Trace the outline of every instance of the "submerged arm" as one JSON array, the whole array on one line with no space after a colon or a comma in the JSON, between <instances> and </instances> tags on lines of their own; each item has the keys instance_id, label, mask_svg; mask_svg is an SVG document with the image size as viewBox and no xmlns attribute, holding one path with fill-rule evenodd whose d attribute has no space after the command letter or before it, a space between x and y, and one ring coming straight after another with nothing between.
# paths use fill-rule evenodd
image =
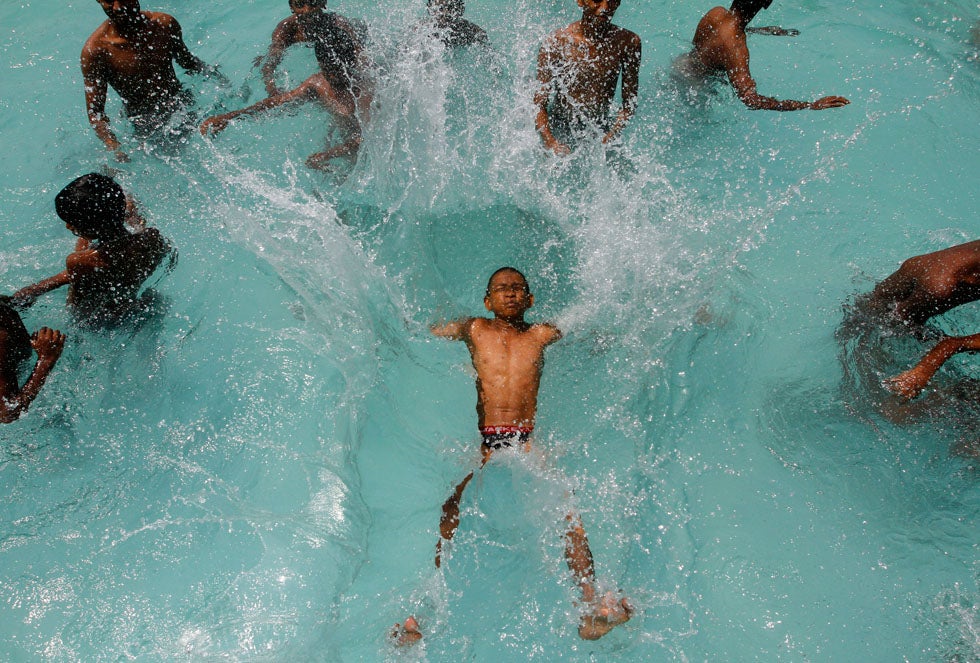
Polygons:
<instances>
[{"instance_id":1,"label":"submerged arm","mask_svg":"<svg viewBox=\"0 0 980 663\"><path fill-rule=\"evenodd\" d=\"M192 54L183 39L181 27L177 20L167 16L167 26L169 33L173 58L184 70L190 73L208 73L211 68L203 61Z\"/></svg>"},{"instance_id":2,"label":"submerged arm","mask_svg":"<svg viewBox=\"0 0 980 663\"><path fill-rule=\"evenodd\" d=\"M170 32L172 54L175 61L187 72L217 78L222 85L229 86L230 82L228 78L220 72L217 66L209 65L199 58L192 54L183 39L181 25L172 17L168 17L169 22L167 26Z\"/></svg>"},{"instance_id":3,"label":"submerged arm","mask_svg":"<svg viewBox=\"0 0 980 663\"><path fill-rule=\"evenodd\" d=\"M295 40L292 35L295 31L292 27L293 23L286 17L276 28L273 32L269 49L261 68L262 79L268 95L272 97L280 93L274 79L275 72L282 60L286 50Z\"/></svg>"},{"instance_id":4,"label":"submerged arm","mask_svg":"<svg viewBox=\"0 0 980 663\"><path fill-rule=\"evenodd\" d=\"M796 29L787 29L777 26L761 26L757 27L750 27L746 28L745 32L748 33L760 34L774 36L797 36L801 33Z\"/></svg>"},{"instance_id":5,"label":"submerged arm","mask_svg":"<svg viewBox=\"0 0 980 663\"><path fill-rule=\"evenodd\" d=\"M933 376L945 362L955 355L961 352L980 352L980 333L968 336L956 337L949 337L942 340L923 357L916 366L892 378L885 380L883 384L887 389L897 394L910 399L918 395L925 387Z\"/></svg>"}]
</instances>

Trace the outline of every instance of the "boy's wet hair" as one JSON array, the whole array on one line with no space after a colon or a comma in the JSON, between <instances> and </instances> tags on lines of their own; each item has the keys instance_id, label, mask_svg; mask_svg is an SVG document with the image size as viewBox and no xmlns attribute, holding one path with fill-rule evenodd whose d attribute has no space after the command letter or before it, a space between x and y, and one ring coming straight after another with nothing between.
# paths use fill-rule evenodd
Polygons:
<instances>
[{"instance_id":1,"label":"boy's wet hair","mask_svg":"<svg viewBox=\"0 0 980 663\"><path fill-rule=\"evenodd\" d=\"M443 0L442 4L443 4L449 9L455 9L461 12L465 8L464 1L466 0ZM427 6L432 7L436 0L427 0Z\"/></svg>"},{"instance_id":2,"label":"boy's wet hair","mask_svg":"<svg viewBox=\"0 0 980 663\"><path fill-rule=\"evenodd\" d=\"M58 193L55 199L55 206L58 216L84 237L95 239L110 239L119 235L120 231L124 231L124 223L126 212L126 196L121 186L110 177L97 173L89 173L74 180Z\"/></svg>"},{"instance_id":3,"label":"boy's wet hair","mask_svg":"<svg viewBox=\"0 0 980 663\"><path fill-rule=\"evenodd\" d=\"M6 349L9 354L0 358L0 362L8 362L14 365L18 364L28 357L30 353L30 337L19 314L11 304L11 298L3 295L0 299L0 333L6 334Z\"/></svg>"},{"instance_id":4,"label":"boy's wet hair","mask_svg":"<svg viewBox=\"0 0 980 663\"><path fill-rule=\"evenodd\" d=\"M330 12L313 15L304 26L305 34L314 47L315 57L322 72L328 76L349 80L353 79L357 65L357 55L363 44L359 36L354 37L341 25L339 16Z\"/></svg>"},{"instance_id":5,"label":"boy's wet hair","mask_svg":"<svg viewBox=\"0 0 980 663\"><path fill-rule=\"evenodd\" d=\"M752 12L757 12L763 9L767 9L771 5L773 0L733 0L731 7L731 9L738 9L741 13Z\"/></svg>"},{"instance_id":6,"label":"boy's wet hair","mask_svg":"<svg viewBox=\"0 0 980 663\"><path fill-rule=\"evenodd\" d=\"M525 275L517 269L509 266L504 266L493 272L488 280L485 294L490 295L490 289L493 279L499 274L506 272L514 273L521 277L525 284L525 289L529 292L529 286L528 281Z\"/></svg>"}]
</instances>

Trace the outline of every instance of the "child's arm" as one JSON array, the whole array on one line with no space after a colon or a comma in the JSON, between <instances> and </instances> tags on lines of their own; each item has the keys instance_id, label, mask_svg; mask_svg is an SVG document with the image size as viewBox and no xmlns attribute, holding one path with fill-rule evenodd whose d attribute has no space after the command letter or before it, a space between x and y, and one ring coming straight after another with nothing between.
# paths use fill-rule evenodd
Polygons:
<instances>
[{"instance_id":1,"label":"child's arm","mask_svg":"<svg viewBox=\"0 0 980 663\"><path fill-rule=\"evenodd\" d=\"M126 215L125 222L132 230L137 232L146 228L146 220L140 213L136 200L131 195L126 194ZM88 248L88 244L84 247L76 246L76 252L82 248Z\"/></svg>"},{"instance_id":2,"label":"child's arm","mask_svg":"<svg viewBox=\"0 0 980 663\"><path fill-rule=\"evenodd\" d=\"M11 304L19 308L25 308L30 307L39 296L51 291L69 284L71 279L67 268L65 271L31 285L23 288L14 293L11 298Z\"/></svg>"},{"instance_id":3,"label":"child's arm","mask_svg":"<svg viewBox=\"0 0 980 663\"><path fill-rule=\"evenodd\" d=\"M787 29L777 26L761 26L757 27L749 27L745 29L746 33L763 34L773 36L797 36L800 34L799 30L791 28Z\"/></svg>"},{"instance_id":4,"label":"child's arm","mask_svg":"<svg viewBox=\"0 0 980 663\"><path fill-rule=\"evenodd\" d=\"M938 369L951 357L961 352L975 352L980 351L980 333L968 336L945 338L930 350L919 362L916 366L894 377L885 380L882 385L890 391L909 399L913 398L921 392Z\"/></svg>"},{"instance_id":5,"label":"child's arm","mask_svg":"<svg viewBox=\"0 0 980 663\"><path fill-rule=\"evenodd\" d=\"M66 336L59 331L43 327L32 335L31 344L39 356L31 375L23 387L14 394L0 398L0 423L11 423L20 417L35 399L62 352Z\"/></svg>"},{"instance_id":6,"label":"child's arm","mask_svg":"<svg viewBox=\"0 0 980 663\"><path fill-rule=\"evenodd\" d=\"M315 75L305 81L298 87L293 90L263 99L245 108L213 116L206 119L200 127L200 133L205 136L209 133L216 134L225 129L230 121L240 116L260 114L264 112L280 106L300 101L308 101L315 97L314 84Z\"/></svg>"},{"instance_id":7,"label":"child's arm","mask_svg":"<svg viewBox=\"0 0 980 663\"><path fill-rule=\"evenodd\" d=\"M434 324L430 326L430 331L436 336L452 340L464 340L468 338L471 325L474 318L463 318L449 322L440 324Z\"/></svg>"}]
</instances>

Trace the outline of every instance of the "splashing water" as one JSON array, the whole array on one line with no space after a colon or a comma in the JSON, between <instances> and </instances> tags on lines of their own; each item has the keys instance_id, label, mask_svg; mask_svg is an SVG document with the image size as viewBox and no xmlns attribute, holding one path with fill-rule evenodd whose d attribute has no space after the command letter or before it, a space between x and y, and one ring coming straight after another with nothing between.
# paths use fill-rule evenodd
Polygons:
<instances>
[{"instance_id":1,"label":"splashing water","mask_svg":"<svg viewBox=\"0 0 980 663\"><path fill-rule=\"evenodd\" d=\"M924 401L900 408L878 390L880 379L908 367L926 344L846 325L844 306L909 257L976 237L980 70L971 31L979 12L970 2L774 6L756 21L801 29L798 38L750 36L753 71L762 93L791 99L843 94L852 105L819 113L748 112L726 88L691 95L667 75L671 59L687 50L702 7L624 3L615 19L644 38L640 108L615 150L586 143L568 160L546 157L533 127L534 66L542 37L577 18L573 1L468 2L467 16L488 30L492 49L449 52L413 31L425 3L331 3L331 9L367 21L378 74L375 104L357 163L323 175L302 163L334 135L327 114L313 105L236 122L213 140L190 135L179 148L138 150L111 92L109 114L133 162L111 164L85 120L77 51L102 18L97 3L73 2L58 8L29 0L0 7L5 58L0 123L5 145L0 272L7 292L56 272L73 243L53 213L53 195L76 175L108 166L180 252L179 266L155 285L159 303L143 326L100 334L75 328L55 293L25 313L27 327L52 326L70 334L64 356L27 417L0 430L0 633L4 660L597 660L980 660L977 463L956 451L978 435L974 358L956 359ZM505 458L480 473L464 499L462 524L442 572L431 568L441 503L477 456L472 372L464 346L429 338L430 321L479 313L486 277L505 263L525 271L537 299L530 318L556 320L567 336L547 351L535 443L544 459ZM174 13L194 54L223 68L232 88L185 76L203 116L255 102L263 87L253 61L288 4L166 1L143 7ZM561 520L569 508L582 514L602 586L623 591L638 609L630 622L596 643L577 639L575 597L562 553ZM414 611L428 636L411 651L397 651L385 640L389 627ZM309 48L294 47L281 67L281 82L297 84L316 66ZM980 329L976 304L936 321L948 333Z\"/></svg>"}]
</instances>

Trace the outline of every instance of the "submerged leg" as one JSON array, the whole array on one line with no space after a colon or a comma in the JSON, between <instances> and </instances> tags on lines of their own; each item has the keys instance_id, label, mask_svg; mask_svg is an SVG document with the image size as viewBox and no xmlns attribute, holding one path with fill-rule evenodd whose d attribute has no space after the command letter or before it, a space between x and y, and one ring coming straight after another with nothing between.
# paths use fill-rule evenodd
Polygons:
<instances>
[{"instance_id":1,"label":"submerged leg","mask_svg":"<svg viewBox=\"0 0 980 663\"><path fill-rule=\"evenodd\" d=\"M587 640L597 640L617 626L629 620L632 613L632 608L624 597L618 601L613 593L609 593L597 600L596 593L594 563L586 534L580 518L576 515L570 513L566 518L569 524L565 537L565 551L567 563L580 590L586 609L580 620L579 629L580 637Z\"/></svg>"},{"instance_id":2,"label":"submerged leg","mask_svg":"<svg viewBox=\"0 0 980 663\"><path fill-rule=\"evenodd\" d=\"M461 498L465 488L472 478L474 473L470 472L457 486L452 494L445 502L442 507L443 513L440 522L440 538L436 546L435 565L438 569L441 565L441 556L443 540L448 541L452 539L459 525L459 510Z\"/></svg>"}]
</instances>

